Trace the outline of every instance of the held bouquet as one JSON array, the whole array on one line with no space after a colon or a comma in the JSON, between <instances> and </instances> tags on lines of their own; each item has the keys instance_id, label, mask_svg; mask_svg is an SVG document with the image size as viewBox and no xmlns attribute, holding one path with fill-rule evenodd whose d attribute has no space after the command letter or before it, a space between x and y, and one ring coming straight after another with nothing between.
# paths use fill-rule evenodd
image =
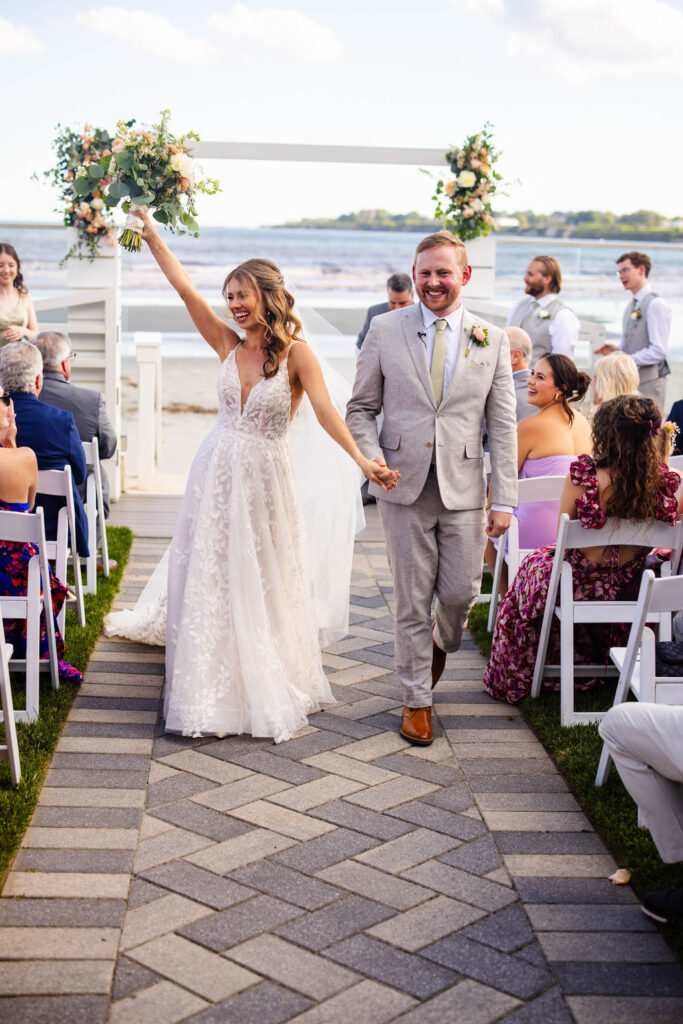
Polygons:
<instances>
[{"instance_id":1,"label":"held bouquet","mask_svg":"<svg viewBox=\"0 0 683 1024\"><path fill-rule=\"evenodd\" d=\"M494 221L490 205L497 189L496 182L501 180L501 175L494 171L493 167L500 155L494 148L488 122L478 134L469 136L461 148L456 147L445 155L454 176L451 180L438 179L433 198L437 203L435 215L443 221L444 225L464 241L487 235L492 231Z\"/></svg>"},{"instance_id":2,"label":"held bouquet","mask_svg":"<svg viewBox=\"0 0 683 1024\"><path fill-rule=\"evenodd\" d=\"M102 169L111 179L106 199L107 206L114 207L121 201L122 208L129 216L119 242L127 251L136 252L140 250L142 239L142 221L129 213L132 205L153 207L153 217L172 231L192 233L195 237L199 234L194 199L196 192L215 194L219 189L218 181L211 179L196 181L192 161L185 150L188 140L198 141L199 137L192 131L177 138L168 131L169 110L163 110L158 124L152 126L150 131L133 129L134 121L117 123L117 137L112 141L110 163Z\"/></svg>"},{"instance_id":3,"label":"held bouquet","mask_svg":"<svg viewBox=\"0 0 683 1024\"><path fill-rule=\"evenodd\" d=\"M43 174L58 192L61 204L55 209L63 214L65 226L76 228L77 241L60 263L60 267L69 258L86 250L86 254L91 261L97 254L97 242L104 237L110 244L114 244L114 228L108 208L108 203L103 193L109 182L105 169L111 158L112 136L103 128L93 128L86 124L82 132L75 132L70 128L59 129L53 143L57 159L55 166Z\"/></svg>"}]
</instances>

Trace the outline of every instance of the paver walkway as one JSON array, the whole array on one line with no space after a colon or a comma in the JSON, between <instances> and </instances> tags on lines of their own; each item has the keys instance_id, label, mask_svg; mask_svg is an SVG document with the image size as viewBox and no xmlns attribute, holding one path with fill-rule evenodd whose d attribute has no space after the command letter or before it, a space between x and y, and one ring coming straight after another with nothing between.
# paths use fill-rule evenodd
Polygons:
<instances>
[{"instance_id":1,"label":"paver walkway","mask_svg":"<svg viewBox=\"0 0 683 1024\"><path fill-rule=\"evenodd\" d=\"M324 655L337 704L316 716L297 738L280 745L247 737L191 740L164 735L157 722L164 660L161 650L101 638L59 744L33 820L6 883L0 908L0 1021L15 1024L220 1024L350 1024L445 1024L487 1024L494 1021L548 1024L670 1024L683 1018L680 969L628 887L614 887L606 880L615 865L554 767L515 709L495 703L481 689L483 662L470 639L449 663L436 692L436 740L430 748L412 748L399 738L400 694L392 663L391 582L375 509L357 547L349 636ZM131 603L165 547L165 539L136 539L120 599Z\"/></svg>"}]
</instances>

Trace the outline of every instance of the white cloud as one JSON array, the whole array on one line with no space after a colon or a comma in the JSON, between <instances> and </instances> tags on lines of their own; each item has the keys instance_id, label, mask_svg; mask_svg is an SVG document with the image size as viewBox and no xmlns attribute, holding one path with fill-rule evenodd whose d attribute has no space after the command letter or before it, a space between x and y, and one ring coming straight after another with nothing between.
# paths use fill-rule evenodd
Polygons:
<instances>
[{"instance_id":1,"label":"white cloud","mask_svg":"<svg viewBox=\"0 0 683 1024\"><path fill-rule=\"evenodd\" d=\"M165 17L143 10L129 10L118 7L100 7L76 15L76 22L94 33L112 36L148 54L176 61L198 64L214 59L219 53L216 47L202 38L188 34L184 29L173 24Z\"/></svg>"},{"instance_id":2,"label":"white cloud","mask_svg":"<svg viewBox=\"0 0 683 1024\"><path fill-rule=\"evenodd\" d=\"M43 48L42 44L29 29L22 26L17 26L3 18L0 18L0 56L6 57L32 55L42 52Z\"/></svg>"},{"instance_id":3,"label":"white cloud","mask_svg":"<svg viewBox=\"0 0 683 1024\"><path fill-rule=\"evenodd\" d=\"M229 14L213 14L208 21L209 28L222 32L229 40L253 42L275 49L294 57L315 60L326 60L338 57L341 53L341 45L332 31L295 9L251 9L240 3L233 6Z\"/></svg>"}]
</instances>

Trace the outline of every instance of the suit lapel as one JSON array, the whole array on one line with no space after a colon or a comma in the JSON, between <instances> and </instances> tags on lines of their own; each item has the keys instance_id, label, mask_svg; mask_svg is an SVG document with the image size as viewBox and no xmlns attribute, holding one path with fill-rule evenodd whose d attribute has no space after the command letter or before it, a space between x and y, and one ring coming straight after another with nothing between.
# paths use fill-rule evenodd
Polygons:
<instances>
[{"instance_id":1,"label":"suit lapel","mask_svg":"<svg viewBox=\"0 0 683 1024\"><path fill-rule=\"evenodd\" d=\"M425 341L420 337L418 332L424 333L424 327L419 304L416 304L408 310L402 320L402 326L407 345L413 361L417 375L423 386L430 402L435 409L436 403L427 364Z\"/></svg>"},{"instance_id":2,"label":"suit lapel","mask_svg":"<svg viewBox=\"0 0 683 1024\"><path fill-rule=\"evenodd\" d=\"M467 359L466 354L470 341L470 331L474 323L473 317L463 307L463 313L461 327L459 350L453 375L442 401L442 405L446 402L450 400L459 388L461 382L463 382Z\"/></svg>"}]
</instances>

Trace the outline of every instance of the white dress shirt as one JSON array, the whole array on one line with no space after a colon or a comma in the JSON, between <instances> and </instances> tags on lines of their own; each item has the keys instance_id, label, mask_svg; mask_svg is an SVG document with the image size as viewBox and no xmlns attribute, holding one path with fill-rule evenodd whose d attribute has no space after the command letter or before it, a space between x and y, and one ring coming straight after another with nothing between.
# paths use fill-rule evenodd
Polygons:
<instances>
[{"instance_id":1,"label":"white dress shirt","mask_svg":"<svg viewBox=\"0 0 683 1024\"><path fill-rule=\"evenodd\" d=\"M574 349L578 341L580 326L578 318L573 311L567 308L562 308L548 323L548 329L552 352L556 354L563 354L573 359ZM528 313L533 302L538 302L540 310L559 298L556 293L550 293L539 298L529 295ZM508 317L507 325L509 326L513 310Z\"/></svg>"},{"instance_id":2,"label":"white dress shirt","mask_svg":"<svg viewBox=\"0 0 683 1024\"><path fill-rule=\"evenodd\" d=\"M667 358L671 319L671 309L661 297L657 296L650 303L646 312L646 323L649 343L646 347L631 354L637 366L645 366L659 363ZM635 310L639 310L641 300L652 290L647 283L634 296L636 303Z\"/></svg>"},{"instance_id":3,"label":"white dress shirt","mask_svg":"<svg viewBox=\"0 0 683 1024\"><path fill-rule=\"evenodd\" d=\"M463 309L462 305L444 317L428 309L421 301L420 308L426 335L424 340L428 372L430 368L436 332L436 321L444 318L448 322L445 331L446 352L444 374L444 397L453 376L459 353L462 328ZM493 511L512 513L512 507L500 505L495 503L490 506Z\"/></svg>"}]
</instances>

